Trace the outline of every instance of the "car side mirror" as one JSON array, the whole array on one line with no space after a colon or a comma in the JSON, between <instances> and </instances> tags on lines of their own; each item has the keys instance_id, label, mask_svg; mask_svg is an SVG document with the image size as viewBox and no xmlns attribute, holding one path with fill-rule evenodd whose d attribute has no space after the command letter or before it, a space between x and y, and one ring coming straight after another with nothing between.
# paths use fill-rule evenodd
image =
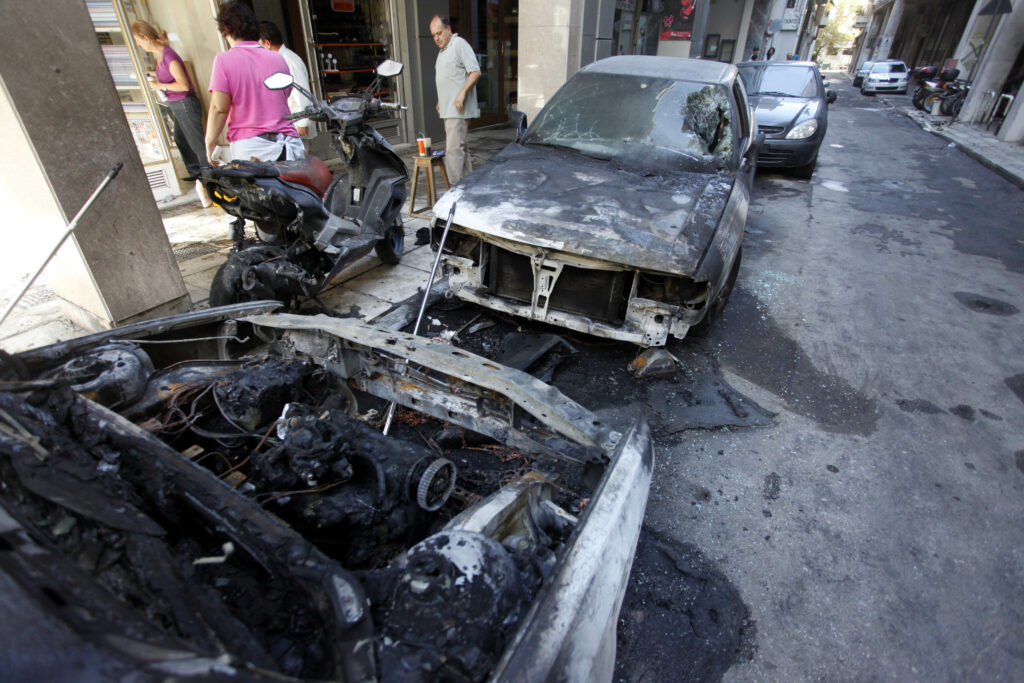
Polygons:
<instances>
[{"instance_id":1,"label":"car side mirror","mask_svg":"<svg viewBox=\"0 0 1024 683\"><path fill-rule=\"evenodd\" d=\"M517 110L509 110L509 123L516 131L516 141L519 141L525 133L527 129L527 117L524 112Z\"/></svg>"},{"instance_id":2,"label":"car side mirror","mask_svg":"<svg viewBox=\"0 0 1024 683\"><path fill-rule=\"evenodd\" d=\"M837 92L830 90L826 92L826 100L828 104L834 103L837 98Z\"/></svg>"}]
</instances>

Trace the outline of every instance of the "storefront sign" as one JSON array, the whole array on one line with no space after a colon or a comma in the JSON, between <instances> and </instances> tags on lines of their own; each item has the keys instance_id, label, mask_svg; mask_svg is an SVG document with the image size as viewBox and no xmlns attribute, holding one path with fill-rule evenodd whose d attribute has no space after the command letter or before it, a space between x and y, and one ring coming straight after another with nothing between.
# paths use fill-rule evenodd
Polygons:
<instances>
[{"instance_id":1,"label":"storefront sign","mask_svg":"<svg viewBox=\"0 0 1024 683\"><path fill-rule=\"evenodd\" d=\"M798 30L801 18L803 14L806 0L791 0L783 11L781 22L781 30L785 31L794 30Z\"/></svg>"},{"instance_id":2,"label":"storefront sign","mask_svg":"<svg viewBox=\"0 0 1024 683\"><path fill-rule=\"evenodd\" d=\"M332 0L332 10L339 12L354 12L355 8L355 0Z\"/></svg>"},{"instance_id":3,"label":"storefront sign","mask_svg":"<svg viewBox=\"0 0 1024 683\"><path fill-rule=\"evenodd\" d=\"M695 0L665 0L665 12L662 17L662 26L659 40L691 40L695 7Z\"/></svg>"}]
</instances>

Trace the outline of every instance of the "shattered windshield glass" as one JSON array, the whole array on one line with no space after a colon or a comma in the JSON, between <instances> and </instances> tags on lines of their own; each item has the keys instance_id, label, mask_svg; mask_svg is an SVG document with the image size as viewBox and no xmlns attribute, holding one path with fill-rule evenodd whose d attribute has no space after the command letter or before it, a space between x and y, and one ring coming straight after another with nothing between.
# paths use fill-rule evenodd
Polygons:
<instances>
[{"instance_id":1,"label":"shattered windshield glass","mask_svg":"<svg viewBox=\"0 0 1024 683\"><path fill-rule=\"evenodd\" d=\"M542 111L523 139L523 144L537 144L568 148L593 157L610 160L629 166L641 165L658 170L701 170L726 168L731 165L734 133L730 101L724 87L661 78L597 73L579 73L557 92Z\"/></svg>"},{"instance_id":2,"label":"shattered windshield glass","mask_svg":"<svg viewBox=\"0 0 1024 683\"><path fill-rule=\"evenodd\" d=\"M817 86L814 70L809 67L785 66L741 66L739 72L749 95L768 95L811 98L817 96Z\"/></svg>"}]
</instances>

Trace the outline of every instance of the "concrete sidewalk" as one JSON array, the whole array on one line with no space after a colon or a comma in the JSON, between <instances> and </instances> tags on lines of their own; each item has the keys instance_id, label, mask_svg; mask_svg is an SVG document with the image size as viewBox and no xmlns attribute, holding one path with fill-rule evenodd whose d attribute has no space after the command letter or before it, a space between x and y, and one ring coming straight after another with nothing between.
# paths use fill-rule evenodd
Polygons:
<instances>
[{"instance_id":1,"label":"concrete sidewalk","mask_svg":"<svg viewBox=\"0 0 1024 683\"><path fill-rule=\"evenodd\" d=\"M376 319L419 293L425 287L434 259L428 245L415 245L417 230L430 224L428 220L408 217L409 201L402 209L406 234L405 251L401 263L395 266L384 265L372 252L345 271L319 296L319 300L330 310L368 320ZM194 190L160 206L164 225L194 308L205 308L208 304L209 290L214 276L230 250L231 217L218 207L203 208ZM0 330L0 348L11 353L85 335L86 331L73 326L63 314L59 300L46 283L44 273L26 294ZM471 131L469 141L474 167L480 166L513 139L514 129L505 126ZM24 285L29 274L0 287L0 305L5 307ZM415 146L403 145L396 149L411 168ZM420 208L427 203L425 181L421 176L416 206ZM444 191L443 181L438 177L440 192Z\"/></svg>"}]
</instances>

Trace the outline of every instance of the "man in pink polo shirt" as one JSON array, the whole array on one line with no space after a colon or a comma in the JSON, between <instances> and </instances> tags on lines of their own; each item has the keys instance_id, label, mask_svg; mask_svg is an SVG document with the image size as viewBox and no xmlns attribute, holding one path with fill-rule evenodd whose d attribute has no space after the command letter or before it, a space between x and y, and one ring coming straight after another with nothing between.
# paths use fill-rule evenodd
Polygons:
<instances>
[{"instance_id":1,"label":"man in pink polo shirt","mask_svg":"<svg viewBox=\"0 0 1024 683\"><path fill-rule=\"evenodd\" d=\"M217 18L218 27L231 49L215 56L210 82L211 102L205 138L208 158L213 159L213 153L225 125L232 159L271 161L302 158L305 154L301 140L293 124L286 118L290 112L287 101L290 88L283 90L269 90L262 81L274 73L289 73L288 64L282 56L259 45L259 28L255 15L247 5L237 1L226 3L220 8Z\"/></svg>"}]
</instances>

